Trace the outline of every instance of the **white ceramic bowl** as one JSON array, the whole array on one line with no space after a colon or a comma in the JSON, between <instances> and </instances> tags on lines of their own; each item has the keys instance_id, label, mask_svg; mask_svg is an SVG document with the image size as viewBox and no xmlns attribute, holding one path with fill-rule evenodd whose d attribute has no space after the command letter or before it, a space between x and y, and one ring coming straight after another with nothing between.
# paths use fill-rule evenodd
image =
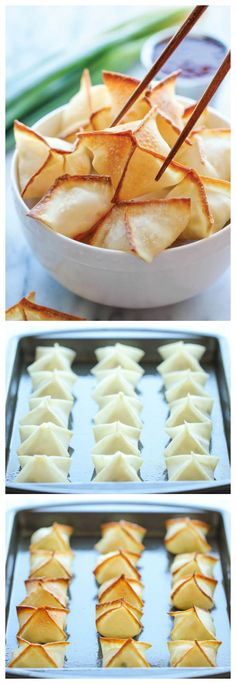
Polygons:
<instances>
[{"instance_id":1,"label":"white ceramic bowl","mask_svg":"<svg viewBox=\"0 0 236 684\"><path fill-rule=\"evenodd\" d=\"M54 232L35 220L27 216L28 207L22 199L19 191L17 167L17 153L14 153L12 167L12 183L16 207L24 235L34 254L49 273L60 283L74 293L92 301L106 305L129 308L146 308L167 305L190 298L210 286L229 267L230 257L230 230L229 225L210 237L178 247L170 248L158 255L150 265L133 255L114 250L101 249L77 242ZM56 136L60 128L61 107L41 119L33 128L44 135ZM210 126L228 127L230 123L214 110L210 109ZM186 98L181 98L188 104L192 102Z\"/></svg>"}]
</instances>

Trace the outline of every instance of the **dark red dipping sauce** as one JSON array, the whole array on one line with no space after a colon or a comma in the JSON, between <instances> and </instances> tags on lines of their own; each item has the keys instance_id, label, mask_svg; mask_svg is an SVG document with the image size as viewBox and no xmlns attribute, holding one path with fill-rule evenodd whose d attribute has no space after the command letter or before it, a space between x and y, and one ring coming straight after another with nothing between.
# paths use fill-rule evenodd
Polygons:
<instances>
[{"instance_id":1,"label":"dark red dipping sauce","mask_svg":"<svg viewBox=\"0 0 236 684\"><path fill-rule=\"evenodd\" d=\"M163 77L167 76L174 71L181 69L181 78L189 79L206 76L212 76L218 68L222 61L226 53L226 48L219 40L205 36L187 36L177 48L174 53L167 61L160 71L159 74ZM165 39L156 44L153 49L152 58L153 62L156 60L169 41L169 39Z\"/></svg>"}]
</instances>

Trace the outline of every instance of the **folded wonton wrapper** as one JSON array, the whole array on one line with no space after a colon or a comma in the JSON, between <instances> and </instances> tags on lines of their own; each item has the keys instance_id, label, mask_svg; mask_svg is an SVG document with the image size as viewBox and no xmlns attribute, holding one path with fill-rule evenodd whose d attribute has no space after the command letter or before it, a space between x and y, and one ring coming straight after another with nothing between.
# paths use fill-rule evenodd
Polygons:
<instances>
[{"instance_id":1,"label":"folded wonton wrapper","mask_svg":"<svg viewBox=\"0 0 236 684\"><path fill-rule=\"evenodd\" d=\"M105 215L111 207L111 203L113 190L109 176L81 175L72 176L67 174L57 179L54 184L43 198L28 212L28 216L38 220L52 230L72 238L79 236L83 237L90 232L96 222Z\"/></svg>"},{"instance_id":2,"label":"folded wonton wrapper","mask_svg":"<svg viewBox=\"0 0 236 684\"><path fill-rule=\"evenodd\" d=\"M110 353L103 358L92 368L91 372L95 375L99 372L105 370L111 370L120 367L130 371L134 371L138 373L139 377L144 374L144 371L138 363L128 354L122 349L117 349L115 346Z\"/></svg>"},{"instance_id":3,"label":"folded wonton wrapper","mask_svg":"<svg viewBox=\"0 0 236 684\"><path fill-rule=\"evenodd\" d=\"M180 610L185 610L195 605L206 610L210 610L214 605L213 596L217 583L215 579L198 573L194 573L186 577L181 578L174 583L171 595L172 604Z\"/></svg>"},{"instance_id":4,"label":"folded wonton wrapper","mask_svg":"<svg viewBox=\"0 0 236 684\"><path fill-rule=\"evenodd\" d=\"M68 425L69 414L73 406L73 402L57 400L64 404L60 407L54 404L56 400L51 399L51 397L44 397L41 399L39 398L37 405L21 418L20 423L21 426L26 425L32 425L34 426L49 422L60 427L67 427Z\"/></svg>"},{"instance_id":5,"label":"folded wonton wrapper","mask_svg":"<svg viewBox=\"0 0 236 684\"><path fill-rule=\"evenodd\" d=\"M50 423L44 423L39 426L22 426L21 430L21 435L28 434L29 436L24 439L17 451L18 456L39 454L51 456L57 456L68 457L68 453L67 449L73 433L65 428L61 428Z\"/></svg>"},{"instance_id":6,"label":"folded wonton wrapper","mask_svg":"<svg viewBox=\"0 0 236 684\"><path fill-rule=\"evenodd\" d=\"M133 426L128 425L119 421L116 421L112 423L98 424L93 426L93 431L94 437L96 442L99 442L110 435L122 435L130 441L137 443L140 439L141 429Z\"/></svg>"},{"instance_id":7,"label":"folded wonton wrapper","mask_svg":"<svg viewBox=\"0 0 236 684\"><path fill-rule=\"evenodd\" d=\"M39 386L43 383L52 381L54 379L59 379L70 388L76 383L77 379L77 375L70 370L63 371L65 370L58 370L56 369L52 371L47 370L43 371L36 371L30 372L31 379L33 388L37 388Z\"/></svg>"},{"instance_id":8,"label":"folded wonton wrapper","mask_svg":"<svg viewBox=\"0 0 236 684\"><path fill-rule=\"evenodd\" d=\"M168 479L174 481L188 481L214 480L214 473L220 459L211 455L204 455L192 452L188 455L186 454L169 457L165 459L165 463L168 473Z\"/></svg>"},{"instance_id":9,"label":"folded wonton wrapper","mask_svg":"<svg viewBox=\"0 0 236 684\"><path fill-rule=\"evenodd\" d=\"M59 343L55 343L51 346L37 346L35 350L35 356L36 360L40 359L44 355L54 351L60 351L60 352L68 362L71 366L76 357L76 352L72 349L68 347L60 345Z\"/></svg>"},{"instance_id":10,"label":"folded wonton wrapper","mask_svg":"<svg viewBox=\"0 0 236 684\"><path fill-rule=\"evenodd\" d=\"M192 380L201 385L204 386L209 378L209 374L204 371L205 370L194 371L187 369L185 370L178 370L166 373L164 373L162 377L164 386L168 389L177 384L187 379Z\"/></svg>"},{"instance_id":11,"label":"folded wonton wrapper","mask_svg":"<svg viewBox=\"0 0 236 684\"><path fill-rule=\"evenodd\" d=\"M209 525L201 520L196 520L188 518L177 518L166 520L166 527L167 531L164 539L164 543L168 551L174 554L188 553L197 551L203 553L204 553L212 549L206 540L206 535L209 529Z\"/></svg>"},{"instance_id":12,"label":"folded wonton wrapper","mask_svg":"<svg viewBox=\"0 0 236 684\"><path fill-rule=\"evenodd\" d=\"M203 388L201 384L194 379L193 372L189 370L186 374L183 379L181 379L169 388L165 393L166 402L171 403L178 399L185 398L188 394L206 398L210 399L209 395Z\"/></svg>"},{"instance_id":13,"label":"folded wonton wrapper","mask_svg":"<svg viewBox=\"0 0 236 684\"><path fill-rule=\"evenodd\" d=\"M216 640L196 641L181 640L179 641L168 642L168 647L170 655L170 667L203 667L207 668L216 666L216 657L218 649L222 642Z\"/></svg>"},{"instance_id":14,"label":"folded wonton wrapper","mask_svg":"<svg viewBox=\"0 0 236 684\"><path fill-rule=\"evenodd\" d=\"M98 583L101 584L111 579L119 577L121 574L131 579L140 579L140 575L135 566L136 566L140 558L140 554L121 550L115 551L100 556L95 567L94 572L95 577Z\"/></svg>"},{"instance_id":15,"label":"folded wonton wrapper","mask_svg":"<svg viewBox=\"0 0 236 684\"><path fill-rule=\"evenodd\" d=\"M120 430L103 437L101 440L97 441L95 445L92 450L92 454L108 454L110 455L119 451L125 454L130 454L138 456L140 455L140 450L139 452L137 440L131 439Z\"/></svg>"},{"instance_id":16,"label":"folded wonton wrapper","mask_svg":"<svg viewBox=\"0 0 236 684\"><path fill-rule=\"evenodd\" d=\"M45 528L41 528L34 532L31 538L30 551L34 551L39 549L43 549L57 551L71 551L70 546L70 538L73 532L73 527L55 522L54 522L52 526Z\"/></svg>"},{"instance_id":17,"label":"folded wonton wrapper","mask_svg":"<svg viewBox=\"0 0 236 684\"><path fill-rule=\"evenodd\" d=\"M30 578L48 578L59 579L64 578L70 580L72 577L71 568L73 557L71 550L62 552L54 551L41 550L30 553Z\"/></svg>"},{"instance_id":18,"label":"folded wonton wrapper","mask_svg":"<svg viewBox=\"0 0 236 684\"><path fill-rule=\"evenodd\" d=\"M118 482L133 481L140 482L140 476L137 474L144 461L138 456L127 454L117 451L115 454L109 455L94 454L93 457L96 473L97 473L92 482Z\"/></svg>"},{"instance_id":19,"label":"folded wonton wrapper","mask_svg":"<svg viewBox=\"0 0 236 684\"><path fill-rule=\"evenodd\" d=\"M172 611L168 614L174 618L174 626L170 635L173 640L195 639L200 640L216 640L214 621L210 613L196 606L194 606L184 611Z\"/></svg>"},{"instance_id":20,"label":"folded wonton wrapper","mask_svg":"<svg viewBox=\"0 0 236 684\"><path fill-rule=\"evenodd\" d=\"M183 409L187 406L187 402L190 402L192 407L195 407L204 413L211 414L214 402L214 400L210 396L206 397L195 395L189 393L184 397L171 401L170 404L170 410L172 411L175 409Z\"/></svg>"},{"instance_id":21,"label":"folded wonton wrapper","mask_svg":"<svg viewBox=\"0 0 236 684\"><path fill-rule=\"evenodd\" d=\"M30 374L33 372L49 370L50 371L57 369L67 371L65 370L70 370L70 363L68 357L64 353L60 351L60 346L57 347L50 351L50 350L37 359L26 368Z\"/></svg>"},{"instance_id":22,"label":"folded wonton wrapper","mask_svg":"<svg viewBox=\"0 0 236 684\"><path fill-rule=\"evenodd\" d=\"M114 394L102 396L97 402L98 403L100 408L102 408L106 406L111 402L118 396L122 398L126 398L130 406L138 413L142 412L142 407L143 407L142 403L139 399L135 393L131 396L127 396L126 394L121 391L117 392L114 393Z\"/></svg>"},{"instance_id":23,"label":"folded wonton wrapper","mask_svg":"<svg viewBox=\"0 0 236 684\"><path fill-rule=\"evenodd\" d=\"M37 398L41 398L46 396L50 396L52 398L71 401L73 400L73 396L68 386L58 375L58 371L55 370L51 379L41 383L37 389L31 394L31 399Z\"/></svg>"},{"instance_id":24,"label":"folded wonton wrapper","mask_svg":"<svg viewBox=\"0 0 236 684\"><path fill-rule=\"evenodd\" d=\"M110 355L114 350L114 348L119 351L123 352L131 358L138 363L143 357L145 353L142 349L133 346L120 343L116 343L115 345L107 346L101 346L95 350L95 354L98 362Z\"/></svg>"},{"instance_id":25,"label":"folded wonton wrapper","mask_svg":"<svg viewBox=\"0 0 236 684\"><path fill-rule=\"evenodd\" d=\"M106 603L99 603L96 607L96 629L101 635L107 637L128 638L136 636L141 632L142 626L140 619L142 616L142 610L138 609L123 599L119 599Z\"/></svg>"},{"instance_id":26,"label":"folded wonton wrapper","mask_svg":"<svg viewBox=\"0 0 236 684\"><path fill-rule=\"evenodd\" d=\"M186 426L191 434L193 433L201 439L205 440L209 443L211 437L212 427L212 422L207 416L205 420L201 422L195 421L192 422L185 419L183 420L182 424L174 426L166 427L165 430L169 436L172 440L179 435L182 434L182 430L183 426Z\"/></svg>"},{"instance_id":27,"label":"folded wonton wrapper","mask_svg":"<svg viewBox=\"0 0 236 684\"><path fill-rule=\"evenodd\" d=\"M202 345L194 343L190 343L182 341L178 341L180 342L175 342L166 344L162 346L158 347L158 351L162 358L164 360L173 354L184 349L186 351L192 356L193 356L199 361L200 361L207 348Z\"/></svg>"},{"instance_id":28,"label":"folded wonton wrapper","mask_svg":"<svg viewBox=\"0 0 236 684\"><path fill-rule=\"evenodd\" d=\"M199 432L191 428L191 424L184 423L186 424L181 425L176 428L169 428L169 430L177 430L177 432L167 447L164 451L165 457L187 454L188 456L192 452L207 455L209 455L209 439L204 438L197 433Z\"/></svg>"},{"instance_id":29,"label":"folded wonton wrapper","mask_svg":"<svg viewBox=\"0 0 236 684\"><path fill-rule=\"evenodd\" d=\"M137 553L141 553L144 549L143 543L141 543L146 533L146 529L137 524L122 520L118 522L105 523L101 526L102 536L101 540L95 545L95 547L99 553L108 553L108 552L121 549L131 551Z\"/></svg>"},{"instance_id":30,"label":"folded wonton wrapper","mask_svg":"<svg viewBox=\"0 0 236 684\"><path fill-rule=\"evenodd\" d=\"M128 668L133 667L138 668L151 667L144 656L144 652L152 646L150 644L130 639L116 639L100 638L100 642L102 650L103 660L103 667L109 667L113 668L124 667Z\"/></svg>"},{"instance_id":31,"label":"folded wonton wrapper","mask_svg":"<svg viewBox=\"0 0 236 684\"><path fill-rule=\"evenodd\" d=\"M142 598L142 594L144 586L140 580L131 578L124 575L119 576L108 580L101 585L98 592L98 596L99 602L106 603L115 600L119 599L123 599L137 608L142 610L143 603Z\"/></svg>"},{"instance_id":32,"label":"folded wonton wrapper","mask_svg":"<svg viewBox=\"0 0 236 684\"><path fill-rule=\"evenodd\" d=\"M47 595L47 601L50 601L50 607L53 607L53 603L55 600L54 607L66 607L68 602L68 597L67 595L69 583L69 578L56 578L58 579L50 578L30 578L25 581L25 585L28 595L22 603L25 605L27 604L32 605L30 602L32 595L34 595L34 601L38 600L41 601L41 595ZM46 602L44 605L48 605Z\"/></svg>"},{"instance_id":33,"label":"folded wonton wrapper","mask_svg":"<svg viewBox=\"0 0 236 684\"><path fill-rule=\"evenodd\" d=\"M25 455L23 456L19 456L19 460L21 469L15 479L16 482L39 482L44 483L55 482L68 483L67 477L71 467L71 457L40 455Z\"/></svg>"},{"instance_id":34,"label":"folded wonton wrapper","mask_svg":"<svg viewBox=\"0 0 236 684\"><path fill-rule=\"evenodd\" d=\"M46 396L33 398L29 397L29 408L32 410L39 407L39 406L46 405L50 408L49 409L63 416L63 420L67 420L68 422L69 415L72 409L73 405L73 400L68 400L52 398L50 395ZM21 424L26 424L25 422Z\"/></svg>"},{"instance_id":35,"label":"folded wonton wrapper","mask_svg":"<svg viewBox=\"0 0 236 684\"><path fill-rule=\"evenodd\" d=\"M54 608L36 607L19 605L17 608L17 612L20 628L17 636L21 637L32 643L46 643L66 640L66 634L64 630L69 611L64 608Z\"/></svg>"},{"instance_id":36,"label":"folded wonton wrapper","mask_svg":"<svg viewBox=\"0 0 236 684\"><path fill-rule=\"evenodd\" d=\"M171 565L171 570L172 578L174 582L178 580L183 577L187 576L193 573L199 573L209 577L213 577L213 573L215 564L217 563L218 559L208 554L195 553L178 554Z\"/></svg>"},{"instance_id":37,"label":"folded wonton wrapper","mask_svg":"<svg viewBox=\"0 0 236 684\"><path fill-rule=\"evenodd\" d=\"M18 648L13 652L12 659L8 666L11 668L29 668L33 669L42 668L62 668L64 664L64 659L67 647L70 645L69 642L61 641L46 644L30 643L30 642L18 637Z\"/></svg>"},{"instance_id":38,"label":"folded wonton wrapper","mask_svg":"<svg viewBox=\"0 0 236 684\"><path fill-rule=\"evenodd\" d=\"M162 375L169 372L185 370L200 371L202 370L197 358L189 353L185 347L181 347L172 354L162 361L157 367L158 372Z\"/></svg>"},{"instance_id":39,"label":"folded wonton wrapper","mask_svg":"<svg viewBox=\"0 0 236 684\"><path fill-rule=\"evenodd\" d=\"M132 384L127 381L123 375L122 369L115 369L114 371L108 374L109 375L98 383L96 388L92 394L93 399L99 404L102 397L114 395L116 393L121 392L128 396L135 396L135 392Z\"/></svg>"},{"instance_id":40,"label":"folded wonton wrapper","mask_svg":"<svg viewBox=\"0 0 236 684\"><path fill-rule=\"evenodd\" d=\"M123 393L119 393L108 403L96 414L94 419L96 424L112 423L118 421L119 421L137 428L142 428L142 422L139 417L137 410L133 406L130 401L130 398L125 396Z\"/></svg>"},{"instance_id":41,"label":"folded wonton wrapper","mask_svg":"<svg viewBox=\"0 0 236 684\"><path fill-rule=\"evenodd\" d=\"M136 386L143 374L143 369L137 364L139 370L134 370L126 369L119 365L114 368L99 370L94 371L95 366L92 371L94 375L95 375L98 382L108 378L115 370L119 370L124 378L134 387Z\"/></svg>"},{"instance_id":42,"label":"folded wonton wrapper","mask_svg":"<svg viewBox=\"0 0 236 684\"><path fill-rule=\"evenodd\" d=\"M204 423L208 422L212 426L212 422L206 412L197 407L196 403L194 401L191 397L186 397L185 401L175 406L171 409L170 414L165 424L166 428L178 426L184 423L185 420L191 423Z\"/></svg>"}]
</instances>

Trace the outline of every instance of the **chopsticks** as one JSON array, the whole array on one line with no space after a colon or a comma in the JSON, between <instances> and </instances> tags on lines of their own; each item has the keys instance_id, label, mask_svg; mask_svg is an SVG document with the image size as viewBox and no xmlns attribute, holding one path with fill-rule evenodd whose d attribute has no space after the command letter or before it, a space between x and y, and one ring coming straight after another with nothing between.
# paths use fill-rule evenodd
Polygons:
<instances>
[{"instance_id":1,"label":"chopsticks","mask_svg":"<svg viewBox=\"0 0 236 684\"><path fill-rule=\"evenodd\" d=\"M230 66L231 56L229 51L206 90L197 104L193 112L169 153L160 169L155 179L157 181L160 179L188 135L211 99L229 70Z\"/></svg>"},{"instance_id":2,"label":"chopsticks","mask_svg":"<svg viewBox=\"0 0 236 684\"><path fill-rule=\"evenodd\" d=\"M206 10L208 6L196 6L186 19L182 25L176 33L171 39L145 76L131 95L111 124L110 127L116 126L130 108L149 84L170 56L182 41L201 16Z\"/></svg>"}]
</instances>

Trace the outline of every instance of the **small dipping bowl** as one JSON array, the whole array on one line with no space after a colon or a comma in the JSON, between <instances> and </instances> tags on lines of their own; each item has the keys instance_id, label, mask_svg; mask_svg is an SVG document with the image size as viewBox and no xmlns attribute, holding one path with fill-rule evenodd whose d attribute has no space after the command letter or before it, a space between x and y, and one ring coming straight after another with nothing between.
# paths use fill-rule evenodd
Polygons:
<instances>
[{"instance_id":1,"label":"small dipping bowl","mask_svg":"<svg viewBox=\"0 0 236 684\"><path fill-rule=\"evenodd\" d=\"M178 78L176 84L176 93L198 100L201 96L211 80L226 55L227 47L223 42L208 32L205 34L196 30L187 35L158 73L156 78L162 79L168 76L174 71L181 70L181 73ZM144 44L141 53L141 60L146 70L149 70L174 34L173 30L167 29L150 37Z\"/></svg>"}]
</instances>

